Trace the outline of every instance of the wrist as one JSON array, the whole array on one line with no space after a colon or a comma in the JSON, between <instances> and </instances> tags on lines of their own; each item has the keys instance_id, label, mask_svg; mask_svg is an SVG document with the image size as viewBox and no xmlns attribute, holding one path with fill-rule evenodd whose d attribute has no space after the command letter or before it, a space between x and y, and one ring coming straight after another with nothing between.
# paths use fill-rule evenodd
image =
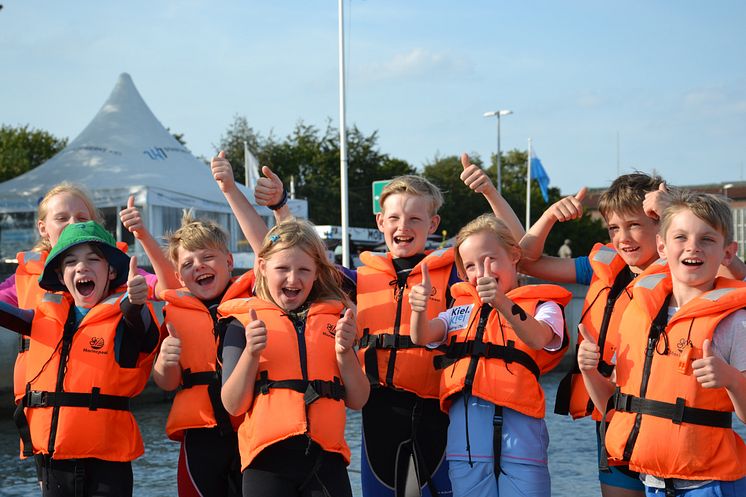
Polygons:
<instances>
[{"instance_id":1,"label":"wrist","mask_svg":"<svg viewBox=\"0 0 746 497\"><path fill-rule=\"evenodd\" d=\"M281 208L286 205L288 198L288 194L287 189L283 189L283 192L282 197L279 202L273 205L268 205L267 207L271 210L275 211Z\"/></svg>"}]
</instances>

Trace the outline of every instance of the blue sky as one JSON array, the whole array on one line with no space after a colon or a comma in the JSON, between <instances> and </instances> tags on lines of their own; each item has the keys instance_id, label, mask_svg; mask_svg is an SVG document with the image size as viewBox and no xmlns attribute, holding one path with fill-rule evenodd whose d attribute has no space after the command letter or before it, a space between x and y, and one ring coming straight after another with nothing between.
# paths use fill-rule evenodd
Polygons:
<instances>
[{"instance_id":1,"label":"blue sky","mask_svg":"<svg viewBox=\"0 0 746 497\"><path fill-rule=\"evenodd\" d=\"M380 150L419 166L436 156L473 152L485 158L496 149L495 120L482 118L482 113L504 107L515 112L502 120L502 149L526 148L529 136L554 185L570 194L583 185L603 187L620 172L657 170L672 184L722 183L743 180L746 143L746 3L737 1L524 1L346 0L348 124L355 124L366 134L378 130ZM132 1L125 2L0 0L0 122L11 125L28 124L72 139L84 128L106 99L121 72L128 72L151 109L165 126L183 134L194 154L209 156L236 114L245 115L257 132L284 137L300 119L322 127L328 118L338 123L337 1Z\"/></svg>"}]
</instances>

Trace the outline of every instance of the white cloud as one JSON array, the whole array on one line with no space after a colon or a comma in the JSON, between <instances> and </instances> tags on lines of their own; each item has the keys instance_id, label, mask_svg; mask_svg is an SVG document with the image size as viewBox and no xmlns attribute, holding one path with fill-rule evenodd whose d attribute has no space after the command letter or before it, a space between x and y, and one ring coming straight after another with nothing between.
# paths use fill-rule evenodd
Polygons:
<instances>
[{"instance_id":1,"label":"white cloud","mask_svg":"<svg viewBox=\"0 0 746 497\"><path fill-rule=\"evenodd\" d=\"M746 113L746 96L741 88L731 88L724 86L706 87L693 89L684 94L683 99L684 106L687 112L693 113L705 116L730 116Z\"/></svg>"},{"instance_id":2,"label":"white cloud","mask_svg":"<svg viewBox=\"0 0 746 497\"><path fill-rule=\"evenodd\" d=\"M364 65L361 71L364 77L378 80L385 79L416 78L436 75L441 77L450 73L457 73L461 75L473 72L473 67L470 61L461 57L457 57L445 52L432 52L422 48L414 48L406 52L396 54L388 61L377 63L372 63Z\"/></svg>"}]
</instances>

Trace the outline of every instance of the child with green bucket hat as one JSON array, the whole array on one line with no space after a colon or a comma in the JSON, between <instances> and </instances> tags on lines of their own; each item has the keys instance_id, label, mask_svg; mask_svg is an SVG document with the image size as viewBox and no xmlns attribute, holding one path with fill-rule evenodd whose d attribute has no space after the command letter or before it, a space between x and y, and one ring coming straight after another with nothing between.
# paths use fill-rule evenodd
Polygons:
<instances>
[{"instance_id":1,"label":"child with green bucket hat","mask_svg":"<svg viewBox=\"0 0 746 497\"><path fill-rule=\"evenodd\" d=\"M48 497L87 495L131 496L133 485L131 461L143 454L143 442L136 422L130 410L130 399L142 391L149 377L159 338L157 323L146 301L148 290L144 277L137 274L137 262L116 247L113 237L98 223L90 221L67 225L47 259L39 283L47 292L34 310L18 309L0 302L0 325L31 338L26 376L26 393L13 416L24 443L24 457L35 455L42 469L42 495Z\"/></svg>"}]
</instances>

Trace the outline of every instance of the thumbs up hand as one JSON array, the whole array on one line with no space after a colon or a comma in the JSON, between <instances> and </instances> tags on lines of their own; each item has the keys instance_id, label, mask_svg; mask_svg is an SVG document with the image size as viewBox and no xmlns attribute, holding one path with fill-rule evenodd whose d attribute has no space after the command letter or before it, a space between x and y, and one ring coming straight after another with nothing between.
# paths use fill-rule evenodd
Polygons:
<instances>
[{"instance_id":1,"label":"thumbs up hand","mask_svg":"<svg viewBox=\"0 0 746 497\"><path fill-rule=\"evenodd\" d=\"M732 373L740 374L737 370L728 364L722 359L714 348L710 339L705 339L702 348L703 358L692 361L692 371L699 384L704 388L714 388L727 387L730 385Z\"/></svg>"},{"instance_id":2,"label":"thumbs up hand","mask_svg":"<svg viewBox=\"0 0 746 497\"><path fill-rule=\"evenodd\" d=\"M338 321L335 330L335 350L337 354L342 354L348 351L352 351L357 335L357 328L355 315L352 309L347 308L342 317Z\"/></svg>"},{"instance_id":3,"label":"thumbs up hand","mask_svg":"<svg viewBox=\"0 0 746 497\"><path fill-rule=\"evenodd\" d=\"M427 309L428 301L432 291L432 285L430 279L429 272L427 264L422 264L422 282L412 287L409 294L409 301L412 312L425 312Z\"/></svg>"},{"instance_id":4,"label":"thumbs up hand","mask_svg":"<svg viewBox=\"0 0 746 497\"><path fill-rule=\"evenodd\" d=\"M661 182L657 190L646 192L642 207L647 216L653 219L658 220L667 206L671 203L671 195L667 188L665 182Z\"/></svg>"},{"instance_id":5,"label":"thumbs up hand","mask_svg":"<svg viewBox=\"0 0 746 497\"><path fill-rule=\"evenodd\" d=\"M281 202L283 197L284 190L284 186L280 177L276 174L268 167L264 166L262 170L263 177L258 178L255 188L255 198L257 205L266 206L272 206Z\"/></svg>"},{"instance_id":6,"label":"thumbs up hand","mask_svg":"<svg viewBox=\"0 0 746 497\"><path fill-rule=\"evenodd\" d=\"M597 369L601 356L601 351L595 340L585 328L582 323L578 325L578 330L582 338L579 344L577 357L579 369L582 371L589 371Z\"/></svg>"},{"instance_id":7,"label":"thumbs up hand","mask_svg":"<svg viewBox=\"0 0 746 497\"><path fill-rule=\"evenodd\" d=\"M461 161L463 169L460 175L460 178L468 188L478 193L487 194L485 193L493 189L496 193L496 188L485 171L477 165L471 163L468 154L464 153L461 157Z\"/></svg>"},{"instance_id":8,"label":"thumbs up hand","mask_svg":"<svg viewBox=\"0 0 746 497\"><path fill-rule=\"evenodd\" d=\"M250 308L250 322L245 327L246 345L246 349L254 358L258 359L261 355L262 351L267 347L267 331L265 323L261 320L259 320L255 310Z\"/></svg>"},{"instance_id":9,"label":"thumbs up hand","mask_svg":"<svg viewBox=\"0 0 746 497\"><path fill-rule=\"evenodd\" d=\"M587 187L582 187L576 194L565 197L556 202L547 210L555 217L557 221L562 222L573 220L582 217L583 209L582 203L587 193Z\"/></svg>"},{"instance_id":10,"label":"thumbs up hand","mask_svg":"<svg viewBox=\"0 0 746 497\"><path fill-rule=\"evenodd\" d=\"M163 365L166 368L174 367L179 365L181 349L181 341L176 330L171 322L167 322L166 327L168 334L164 339L161 345L159 360Z\"/></svg>"},{"instance_id":11,"label":"thumbs up hand","mask_svg":"<svg viewBox=\"0 0 746 497\"><path fill-rule=\"evenodd\" d=\"M135 238L140 239L145 230L145 226L139 211L135 206L134 199L134 195L130 195L128 199L127 206L125 209L121 210L119 214L121 222L127 230L134 234Z\"/></svg>"},{"instance_id":12,"label":"thumbs up hand","mask_svg":"<svg viewBox=\"0 0 746 497\"><path fill-rule=\"evenodd\" d=\"M144 277L138 273L137 262L136 256L132 256L130 259L127 285L128 297L130 302L135 305L142 305L146 303L148 295L148 288L147 283Z\"/></svg>"},{"instance_id":13,"label":"thumbs up hand","mask_svg":"<svg viewBox=\"0 0 746 497\"><path fill-rule=\"evenodd\" d=\"M497 305L497 296L500 291L497 280L492 271L492 257L486 257L483 262L483 266L478 269L476 284L476 289L482 303L491 305L495 309Z\"/></svg>"},{"instance_id":14,"label":"thumbs up hand","mask_svg":"<svg viewBox=\"0 0 746 497\"><path fill-rule=\"evenodd\" d=\"M231 164L225 157L225 152L221 150L218 155L212 159L210 165L213 176L219 187L222 192L229 192L235 188L235 183L233 171Z\"/></svg>"}]
</instances>

